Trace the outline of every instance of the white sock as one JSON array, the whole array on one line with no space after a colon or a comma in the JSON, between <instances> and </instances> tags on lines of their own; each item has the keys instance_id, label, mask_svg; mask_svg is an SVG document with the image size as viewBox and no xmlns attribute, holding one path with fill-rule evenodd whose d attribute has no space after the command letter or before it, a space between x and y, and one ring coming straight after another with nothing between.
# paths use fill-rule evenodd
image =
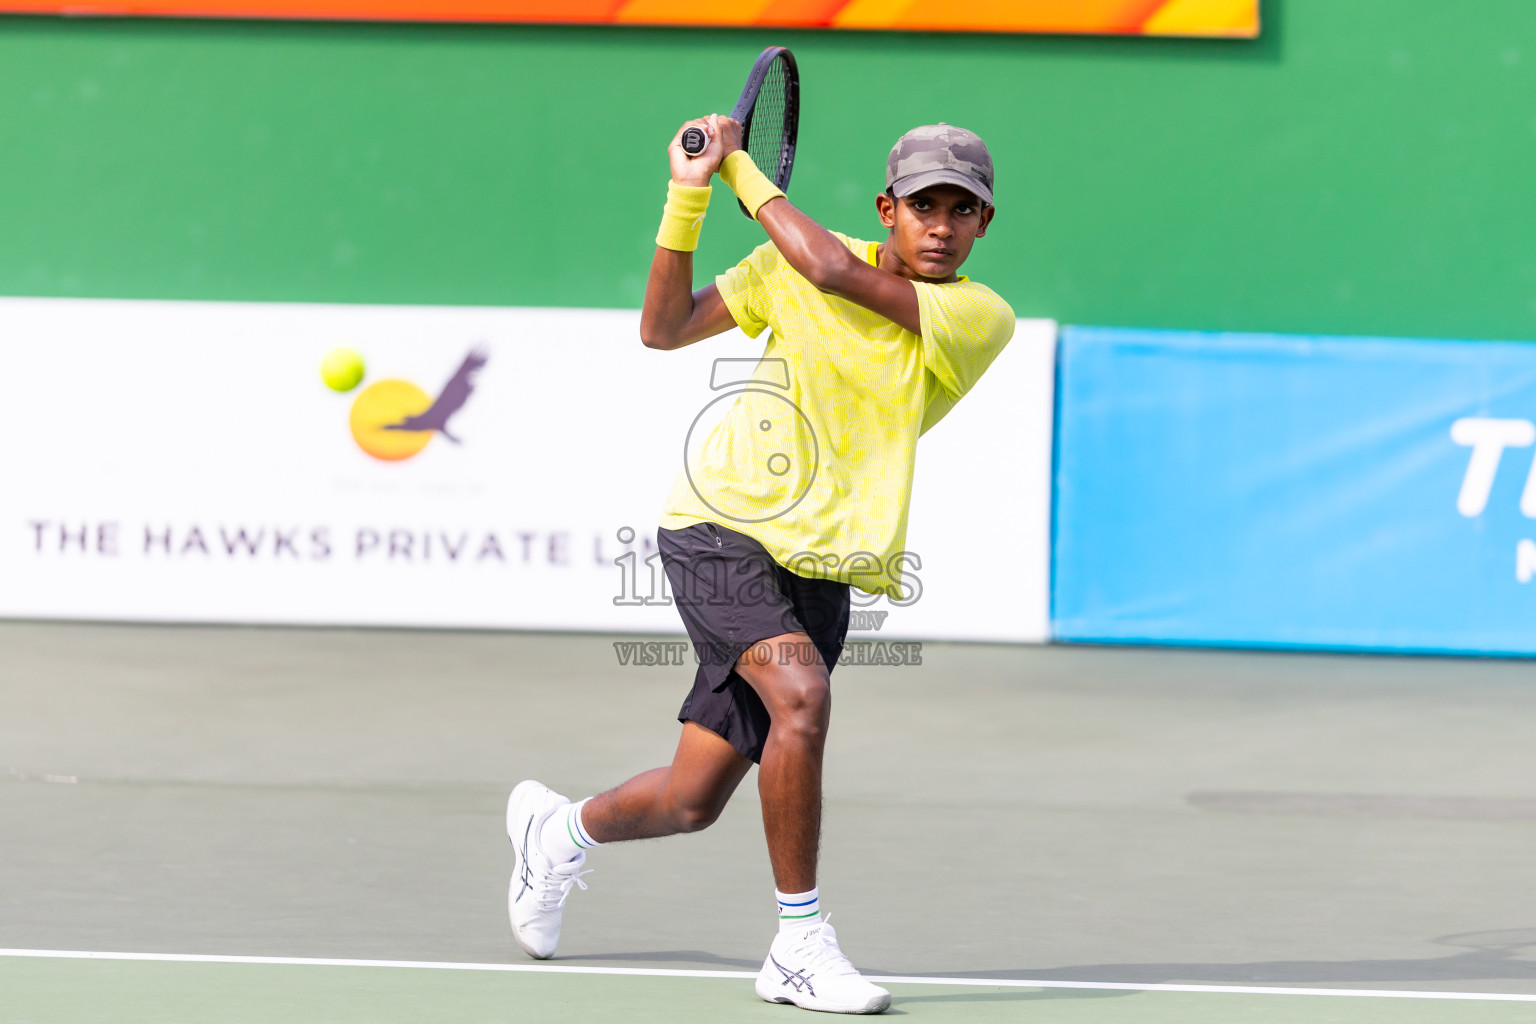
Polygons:
<instances>
[{"instance_id":1,"label":"white sock","mask_svg":"<svg viewBox=\"0 0 1536 1024\"><path fill-rule=\"evenodd\" d=\"M591 838L582 825L581 812L589 798L561 807L547 819L539 835L539 845L554 864L561 864L576 858L580 853L601 844Z\"/></svg>"},{"instance_id":2,"label":"white sock","mask_svg":"<svg viewBox=\"0 0 1536 1024\"><path fill-rule=\"evenodd\" d=\"M781 932L813 926L821 922L819 903L819 888L813 888L807 892L798 894L788 894L776 890L780 928Z\"/></svg>"}]
</instances>

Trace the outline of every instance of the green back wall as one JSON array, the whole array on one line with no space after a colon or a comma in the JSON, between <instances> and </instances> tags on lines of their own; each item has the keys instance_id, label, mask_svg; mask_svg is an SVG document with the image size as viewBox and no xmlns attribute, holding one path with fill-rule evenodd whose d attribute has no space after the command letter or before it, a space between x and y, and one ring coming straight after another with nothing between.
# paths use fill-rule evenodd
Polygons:
<instances>
[{"instance_id":1,"label":"green back wall","mask_svg":"<svg viewBox=\"0 0 1536 1024\"><path fill-rule=\"evenodd\" d=\"M1008 36L0 18L0 293L11 295L638 307L666 177L665 143L683 117L730 107L749 59L767 42L790 44L801 61L806 103L792 198L830 226L870 238L886 149L907 126L941 119L976 129L990 142L998 165L999 217L968 269L1026 313L1094 324L1466 337L1536 338L1536 5L1527 0L1266 0L1264 38L1254 42ZM698 260L708 274L733 261L762 236L718 194Z\"/></svg>"}]
</instances>

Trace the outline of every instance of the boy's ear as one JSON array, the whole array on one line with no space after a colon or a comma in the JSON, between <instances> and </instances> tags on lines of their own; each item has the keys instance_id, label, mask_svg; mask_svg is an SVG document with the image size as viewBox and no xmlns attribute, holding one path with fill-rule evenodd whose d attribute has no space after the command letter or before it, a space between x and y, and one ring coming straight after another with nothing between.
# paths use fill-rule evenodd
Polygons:
<instances>
[{"instance_id":1,"label":"boy's ear","mask_svg":"<svg viewBox=\"0 0 1536 1024\"><path fill-rule=\"evenodd\" d=\"M896 202L888 193L882 192L876 196L876 207L882 226L889 230L895 227L895 216Z\"/></svg>"},{"instance_id":2,"label":"boy's ear","mask_svg":"<svg viewBox=\"0 0 1536 1024\"><path fill-rule=\"evenodd\" d=\"M980 216L980 226L975 237L984 237L995 213L995 206L987 205L982 208Z\"/></svg>"}]
</instances>

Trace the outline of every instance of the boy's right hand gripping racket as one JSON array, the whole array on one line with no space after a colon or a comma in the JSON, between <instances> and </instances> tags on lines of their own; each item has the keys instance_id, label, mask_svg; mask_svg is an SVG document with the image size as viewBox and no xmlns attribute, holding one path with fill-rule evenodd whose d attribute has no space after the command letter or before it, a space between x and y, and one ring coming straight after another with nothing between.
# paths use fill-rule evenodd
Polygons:
<instances>
[{"instance_id":1,"label":"boy's right hand gripping racket","mask_svg":"<svg viewBox=\"0 0 1536 1024\"><path fill-rule=\"evenodd\" d=\"M754 62L740 97L729 117L742 125L742 146L754 163L780 190L787 191L794 160L798 128L799 102L799 82L796 62L788 49L776 46L765 49ZM690 157L697 157L708 147L708 136L700 127L692 126L683 131L679 144Z\"/></svg>"}]
</instances>

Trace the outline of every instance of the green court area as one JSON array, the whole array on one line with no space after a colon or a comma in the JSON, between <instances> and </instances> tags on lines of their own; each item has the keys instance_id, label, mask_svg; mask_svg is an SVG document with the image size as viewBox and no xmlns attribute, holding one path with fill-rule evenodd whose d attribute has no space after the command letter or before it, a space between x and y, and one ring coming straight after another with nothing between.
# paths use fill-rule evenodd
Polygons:
<instances>
[{"instance_id":1,"label":"green court area","mask_svg":"<svg viewBox=\"0 0 1536 1024\"><path fill-rule=\"evenodd\" d=\"M7 958L0 961L0 988L5 994L0 1024L185 1024L262 1024L278 1020L351 1024L417 1024L434 1020L476 1024L545 1020L623 1021L629 1024L799 1020L805 1011L756 1000L749 981L729 976L709 978L274 965L118 962ZM1532 1004L1370 997L1160 992L893 984L894 1005L886 1015L938 1022L1027 1020L1041 1024L1135 1021L1147 1024L1373 1024L1492 1024L1531 1020Z\"/></svg>"},{"instance_id":2,"label":"green court area","mask_svg":"<svg viewBox=\"0 0 1536 1024\"><path fill-rule=\"evenodd\" d=\"M799 1020L804 1011L758 1002L750 985L776 925L752 777L716 826L700 834L593 850L589 890L571 895L555 969L528 961L511 941L504 904L512 860L502 821L507 791L534 776L570 796L586 795L670 758L690 667L621 665L611 636L0 623L0 949L190 956L192 961L0 956L0 1024L606 1020ZM1534 1003L1410 994L1536 996L1536 909L1527 898L1536 832L1536 690L1525 662L1185 650L925 644L921 665L839 667L827 759L821 890L844 949L867 974L928 980L892 983L895 1014L935 1020L1066 1022L1501 1022L1536 1018ZM207 961L211 957L479 965L471 969Z\"/></svg>"}]
</instances>

